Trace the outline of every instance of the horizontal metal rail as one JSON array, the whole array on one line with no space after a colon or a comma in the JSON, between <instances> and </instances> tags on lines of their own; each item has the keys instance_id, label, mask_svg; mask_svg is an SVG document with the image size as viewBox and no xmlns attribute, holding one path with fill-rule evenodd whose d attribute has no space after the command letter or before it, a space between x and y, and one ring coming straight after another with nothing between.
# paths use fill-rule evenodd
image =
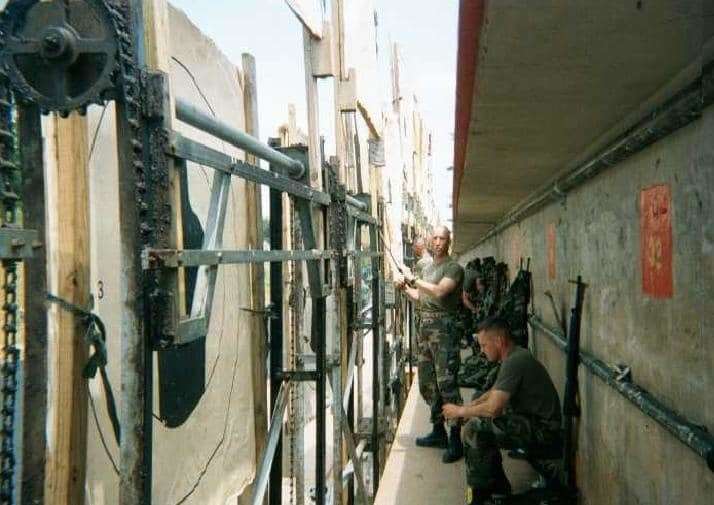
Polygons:
<instances>
[{"instance_id":1,"label":"horizontal metal rail","mask_svg":"<svg viewBox=\"0 0 714 505\"><path fill-rule=\"evenodd\" d=\"M345 255L349 257L360 258L372 258L384 256L382 252L368 251L348 251Z\"/></svg>"},{"instance_id":2,"label":"horizontal metal rail","mask_svg":"<svg viewBox=\"0 0 714 505\"><path fill-rule=\"evenodd\" d=\"M345 195L345 200L347 204L357 208L360 210L365 211L369 210L368 209L368 205L364 202L349 194Z\"/></svg>"},{"instance_id":3,"label":"horizontal metal rail","mask_svg":"<svg viewBox=\"0 0 714 505\"><path fill-rule=\"evenodd\" d=\"M347 205L347 212L349 216L357 220L373 225L377 225L377 219L365 212L361 211Z\"/></svg>"},{"instance_id":4,"label":"horizontal metal rail","mask_svg":"<svg viewBox=\"0 0 714 505\"><path fill-rule=\"evenodd\" d=\"M256 474L255 484L251 501L252 505L262 505L263 503L269 476L280 434L287 404L287 391L289 382L282 382L276 398L275 406L271 418L267 441L262 458L259 464Z\"/></svg>"},{"instance_id":5,"label":"horizontal metal rail","mask_svg":"<svg viewBox=\"0 0 714 505\"><path fill-rule=\"evenodd\" d=\"M225 141L238 148L270 163L274 166L284 169L290 177L298 179L305 175L305 167L301 162L286 155L253 137L211 116L185 100L176 98L176 119Z\"/></svg>"},{"instance_id":6,"label":"horizontal metal rail","mask_svg":"<svg viewBox=\"0 0 714 505\"><path fill-rule=\"evenodd\" d=\"M678 439L703 458L711 471L714 471L714 436L704 428L692 423L677 412L665 406L650 393L631 381L625 380L618 380L618 372L601 360L581 350L579 359L584 366L608 385L617 391L646 415L654 420L670 432ZM529 324L536 330L540 331L548 336L558 348L565 352L567 344L565 337L561 332L548 326L538 316L530 315Z\"/></svg>"},{"instance_id":7,"label":"horizontal metal rail","mask_svg":"<svg viewBox=\"0 0 714 505\"><path fill-rule=\"evenodd\" d=\"M142 266L144 270L163 268L194 267L204 265L215 265L276 262L318 260L331 258L333 254L328 250L279 250L275 251L265 250L199 250L153 249L146 249L142 255Z\"/></svg>"},{"instance_id":8,"label":"horizontal metal rail","mask_svg":"<svg viewBox=\"0 0 714 505\"><path fill-rule=\"evenodd\" d=\"M330 195L312 188L283 175L237 160L230 156L186 137L177 132L172 132L167 154L174 157L191 161L237 176L249 181L264 185L269 187L318 204L326 206L331 203Z\"/></svg>"}]
</instances>

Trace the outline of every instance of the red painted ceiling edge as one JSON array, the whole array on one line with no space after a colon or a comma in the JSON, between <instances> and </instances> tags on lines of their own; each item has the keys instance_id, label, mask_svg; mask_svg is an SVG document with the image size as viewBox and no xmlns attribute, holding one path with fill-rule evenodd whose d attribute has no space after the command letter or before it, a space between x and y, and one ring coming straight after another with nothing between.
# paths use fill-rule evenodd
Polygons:
<instances>
[{"instance_id":1,"label":"red painted ceiling edge","mask_svg":"<svg viewBox=\"0 0 714 505\"><path fill-rule=\"evenodd\" d=\"M459 10L456 93L455 108L455 122L453 180L453 218L455 226L457 217L461 181L464 173L465 157L468 138L468 133L475 90L476 76L480 38L486 10L486 0L461 0Z\"/></svg>"}]
</instances>

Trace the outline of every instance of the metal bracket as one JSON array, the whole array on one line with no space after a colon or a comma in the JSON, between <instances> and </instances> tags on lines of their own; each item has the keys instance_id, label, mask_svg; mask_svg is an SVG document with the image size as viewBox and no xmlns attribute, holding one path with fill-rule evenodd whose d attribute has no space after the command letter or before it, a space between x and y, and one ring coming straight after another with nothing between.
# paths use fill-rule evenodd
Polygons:
<instances>
[{"instance_id":1,"label":"metal bracket","mask_svg":"<svg viewBox=\"0 0 714 505\"><path fill-rule=\"evenodd\" d=\"M142 113L145 118L163 122L165 116L170 109L169 79L166 73L158 71L149 71L142 69L140 73L142 98Z\"/></svg>"},{"instance_id":2,"label":"metal bracket","mask_svg":"<svg viewBox=\"0 0 714 505\"><path fill-rule=\"evenodd\" d=\"M42 246L38 241L38 235L36 231L23 229L9 228L0 228L0 259L23 259L32 257L35 249Z\"/></svg>"}]
</instances>

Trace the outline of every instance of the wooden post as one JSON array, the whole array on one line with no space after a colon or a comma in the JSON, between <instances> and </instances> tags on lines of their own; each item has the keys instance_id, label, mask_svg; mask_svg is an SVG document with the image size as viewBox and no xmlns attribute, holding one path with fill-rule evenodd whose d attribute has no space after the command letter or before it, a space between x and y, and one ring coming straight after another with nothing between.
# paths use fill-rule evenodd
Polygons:
<instances>
[{"instance_id":1,"label":"wooden post","mask_svg":"<svg viewBox=\"0 0 714 505\"><path fill-rule=\"evenodd\" d=\"M251 328L251 359L253 392L256 467L265 449L267 430L267 380L264 314L264 266L259 263L252 263L250 267L251 291L251 302L250 307L252 311ZM257 104L257 80L255 59L251 54L246 53L242 54L243 81L243 93L245 124L245 132L259 138L259 126ZM263 242L261 186L246 181L245 213L247 222L248 247L252 249L263 249ZM238 499L238 504L247 503L251 496L253 488L252 483ZM257 159L251 155L247 155L247 163L257 163Z\"/></svg>"},{"instance_id":2,"label":"wooden post","mask_svg":"<svg viewBox=\"0 0 714 505\"><path fill-rule=\"evenodd\" d=\"M57 307L53 321L56 342L52 357L55 373L52 383L51 401L55 405L54 414L50 422L50 431L54 443L48 457L46 502L59 505L75 505L84 502L84 491L86 467L87 423L87 406L88 394L87 381L82 376L82 370L87 361L88 349L85 339L85 325L72 313ZM57 191L51 196L48 208L56 216L57 242L52 245L58 281L53 294L80 307L88 307L90 290L88 162L87 122L85 117L74 114L67 119L52 118L54 137L51 168Z\"/></svg>"},{"instance_id":3,"label":"wooden post","mask_svg":"<svg viewBox=\"0 0 714 505\"><path fill-rule=\"evenodd\" d=\"M334 80L335 122L335 154L341 161L339 168L338 181L347 185L348 179L346 172L347 167L345 149L345 141L342 129L342 113L339 100L341 93L342 82L346 75L346 71L344 61L344 23L343 10L344 12L343 0L333 0L332 5L332 31L336 66Z\"/></svg>"},{"instance_id":4,"label":"wooden post","mask_svg":"<svg viewBox=\"0 0 714 505\"><path fill-rule=\"evenodd\" d=\"M44 494L47 453L46 423L47 419L48 356L47 349L47 312L45 304L47 284L46 194L42 142L41 118L39 107L32 105L19 105L18 110L18 124L22 170L23 227L37 231L41 247L35 248L33 257L24 261L24 299L23 304L25 312L24 325L24 378L23 405L24 411L32 415L26 415L23 422L22 486L20 503L37 504L45 503Z\"/></svg>"}]
</instances>

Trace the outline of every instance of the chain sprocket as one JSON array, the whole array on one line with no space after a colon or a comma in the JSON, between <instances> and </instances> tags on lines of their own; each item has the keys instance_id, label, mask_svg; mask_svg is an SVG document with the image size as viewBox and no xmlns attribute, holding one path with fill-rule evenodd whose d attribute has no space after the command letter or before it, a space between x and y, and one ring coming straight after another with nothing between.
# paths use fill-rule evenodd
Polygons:
<instances>
[{"instance_id":1,"label":"chain sprocket","mask_svg":"<svg viewBox=\"0 0 714 505\"><path fill-rule=\"evenodd\" d=\"M38 2L34 0L10 0L0 19L0 60L19 98L37 104L43 112L56 111L65 116L74 110L85 111L87 106L94 103L99 104L114 97L115 81L119 67L120 52L116 22L106 3L99 0L56 0L48 2Z\"/></svg>"}]
</instances>

